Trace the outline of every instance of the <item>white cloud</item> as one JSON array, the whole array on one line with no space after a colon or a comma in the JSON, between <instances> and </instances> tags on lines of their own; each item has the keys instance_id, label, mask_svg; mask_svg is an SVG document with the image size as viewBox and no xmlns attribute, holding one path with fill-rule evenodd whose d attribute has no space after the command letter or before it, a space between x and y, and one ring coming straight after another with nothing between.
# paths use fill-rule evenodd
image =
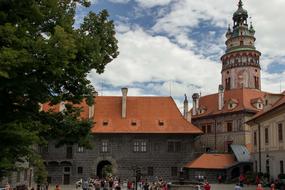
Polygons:
<instances>
[{"instance_id":1,"label":"white cloud","mask_svg":"<svg viewBox=\"0 0 285 190\"><path fill-rule=\"evenodd\" d=\"M145 32L142 28L137 28L127 32L116 34L119 41L120 56L106 67L106 71L101 75L92 72L89 76L95 86L100 86L100 82L111 85L118 88L122 86L133 86L137 83L144 84L153 83L152 86L144 86L144 88L151 89L149 93L164 95L169 95L169 81L171 81L172 95L175 96L181 96L188 91L193 90L188 87L192 84L203 86L202 91L208 93L216 89L220 79L216 76L220 69L220 65L193 53L189 50L184 49L173 43L168 38L161 36L153 36Z\"/></svg>"},{"instance_id":2,"label":"white cloud","mask_svg":"<svg viewBox=\"0 0 285 190\"><path fill-rule=\"evenodd\" d=\"M107 0L113 3L123 3L124 4L129 2L131 0Z\"/></svg>"},{"instance_id":3,"label":"white cloud","mask_svg":"<svg viewBox=\"0 0 285 190\"><path fill-rule=\"evenodd\" d=\"M163 6L167 5L172 1L170 0L134 0L142 7L147 8L151 8L157 6Z\"/></svg>"}]
</instances>

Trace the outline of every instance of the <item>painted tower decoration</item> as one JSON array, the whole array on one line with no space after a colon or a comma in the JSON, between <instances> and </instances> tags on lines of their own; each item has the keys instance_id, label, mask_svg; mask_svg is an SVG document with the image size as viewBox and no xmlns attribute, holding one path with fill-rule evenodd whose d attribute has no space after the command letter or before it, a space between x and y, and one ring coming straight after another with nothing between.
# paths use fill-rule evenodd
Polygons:
<instances>
[{"instance_id":1,"label":"painted tower decoration","mask_svg":"<svg viewBox=\"0 0 285 190\"><path fill-rule=\"evenodd\" d=\"M244 88L261 89L260 80L260 69L259 58L261 54L255 47L255 36L254 38L255 31L251 22L248 26L248 15L247 11L243 8L243 4L241 0L240 0L238 4L238 9L233 15L233 27L231 28L229 24L228 30L226 34L227 39L225 43L227 48L225 54L221 57L222 65L222 83L225 90L235 89L240 88Z\"/></svg>"}]
</instances>

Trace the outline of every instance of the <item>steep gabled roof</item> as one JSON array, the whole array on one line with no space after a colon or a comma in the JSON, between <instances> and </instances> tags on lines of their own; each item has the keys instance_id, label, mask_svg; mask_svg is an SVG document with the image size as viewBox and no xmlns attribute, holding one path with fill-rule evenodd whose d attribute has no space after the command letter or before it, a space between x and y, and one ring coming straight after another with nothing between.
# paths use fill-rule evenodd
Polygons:
<instances>
[{"instance_id":1,"label":"steep gabled roof","mask_svg":"<svg viewBox=\"0 0 285 190\"><path fill-rule=\"evenodd\" d=\"M251 100L259 98L262 100L267 93L256 89L252 89L242 88L240 89L236 89L228 90L224 92L224 105L222 109L223 110L218 110L218 93L200 97L199 102L199 107L202 106L207 108L206 112L203 113L198 115L192 116L193 119L201 117L219 114L234 112L245 110L249 111L256 112L260 111L253 106ZM237 105L236 107L232 109L228 109L228 108L227 104L234 99L236 103L237 101Z\"/></svg>"},{"instance_id":2,"label":"steep gabled roof","mask_svg":"<svg viewBox=\"0 0 285 190\"><path fill-rule=\"evenodd\" d=\"M96 122L93 128L92 127L92 132L97 133L169 133L192 134L198 134L202 133L202 131L183 118L174 101L171 97L137 97L127 96L127 111L126 118L121 118L122 101L122 97L108 96L98 96L95 100L95 108L94 121ZM103 124L104 121L109 123L106 125ZM133 126L132 123L137 123Z\"/></svg>"}]
</instances>

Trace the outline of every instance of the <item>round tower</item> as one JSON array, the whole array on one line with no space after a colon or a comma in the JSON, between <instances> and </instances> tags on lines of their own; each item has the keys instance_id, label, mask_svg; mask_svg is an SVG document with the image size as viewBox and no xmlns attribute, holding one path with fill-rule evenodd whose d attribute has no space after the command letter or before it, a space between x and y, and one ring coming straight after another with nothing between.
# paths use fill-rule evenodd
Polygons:
<instances>
[{"instance_id":1,"label":"round tower","mask_svg":"<svg viewBox=\"0 0 285 190\"><path fill-rule=\"evenodd\" d=\"M226 34L227 41L225 42L226 46L226 50L225 54L221 57L222 65L222 84L225 90L235 89L240 88L251 88L261 90L260 79L260 67L259 60L261 53L255 49L255 36L254 38L255 31L251 22L248 26L248 15L247 11L243 8L243 4L241 0L239 0L238 7L237 11L233 15L233 27L231 28L229 24L228 30Z\"/></svg>"}]
</instances>

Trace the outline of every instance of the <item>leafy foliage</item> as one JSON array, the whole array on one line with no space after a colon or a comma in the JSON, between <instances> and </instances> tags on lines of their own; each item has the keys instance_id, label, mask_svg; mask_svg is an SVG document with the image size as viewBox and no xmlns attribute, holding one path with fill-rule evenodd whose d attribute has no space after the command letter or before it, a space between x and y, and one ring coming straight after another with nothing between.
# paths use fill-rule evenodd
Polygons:
<instances>
[{"instance_id":1,"label":"leafy foliage","mask_svg":"<svg viewBox=\"0 0 285 190\"><path fill-rule=\"evenodd\" d=\"M0 138L0 177L15 169L17 162L39 160L36 156L33 145L46 143L51 138L58 139L58 145L77 143L89 147L90 129L92 122L87 120L78 120L80 110L71 106L62 113L45 113L39 112L39 103L50 102L54 104L65 101L75 104L81 102L84 97L90 97L94 90L86 76L93 68L99 73L104 72L105 66L119 55L113 22L108 20L108 12L104 10L98 14L90 12L86 17L79 28L73 28L76 6L80 4L86 6L91 4L86 0L0 0ZM87 98L88 105L92 104L92 100Z\"/></svg>"}]
</instances>

